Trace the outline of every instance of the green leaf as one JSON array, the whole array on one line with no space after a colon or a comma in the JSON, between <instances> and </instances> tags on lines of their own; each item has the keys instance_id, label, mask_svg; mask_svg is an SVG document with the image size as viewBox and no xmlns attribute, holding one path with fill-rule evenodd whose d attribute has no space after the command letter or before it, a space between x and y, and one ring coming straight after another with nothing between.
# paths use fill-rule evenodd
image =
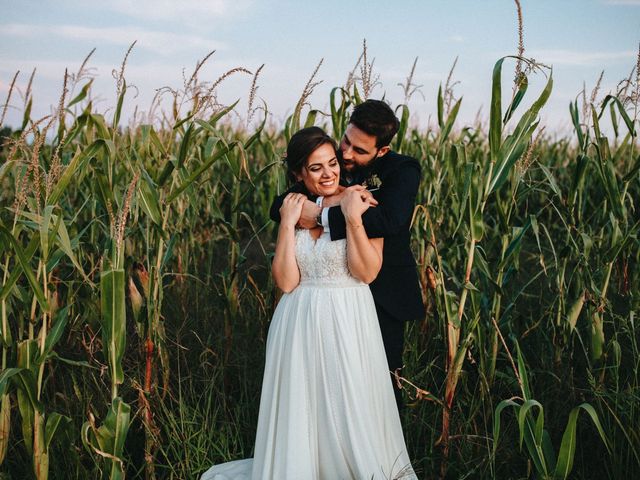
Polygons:
<instances>
[{"instance_id":1,"label":"green leaf","mask_svg":"<svg viewBox=\"0 0 640 480\"><path fill-rule=\"evenodd\" d=\"M103 340L112 380L116 384L123 383L124 375L122 368L122 358L124 354L126 342L126 315L125 292L125 275L123 269L103 271L100 278L101 302L102 311L101 315Z\"/></svg>"},{"instance_id":2,"label":"green leaf","mask_svg":"<svg viewBox=\"0 0 640 480\"><path fill-rule=\"evenodd\" d=\"M9 296L9 294L20 277L22 271L21 267L12 269L11 274L0 291L0 302ZM34 232L29 243L24 251L24 258L27 264L30 262L33 255L37 249L40 242L40 235L38 232ZM3 245L4 242L0 242L0 246ZM2 240L2 236L0 233L0 240Z\"/></svg>"},{"instance_id":3,"label":"green leaf","mask_svg":"<svg viewBox=\"0 0 640 480\"><path fill-rule=\"evenodd\" d=\"M471 188L472 176L475 170L473 162L466 162L466 151L463 145L455 145L457 155L465 165L464 174L464 183L462 189L462 196L460 200L460 206L458 211L456 212L458 216L458 220L452 236L457 232L464 218L464 214L466 210Z\"/></svg>"},{"instance_id":4,"label":"green leaf","mask_svg":"<svg viewBox=\"0 0 640 480\"><path fill-rule=\"evenodd\" d=\"M23 116L23 120L22 125L20 129L22 131L24 131L28 124L30 120L30 115L32 108L33 103L33 99L32 96L29 96L28 101L25 108Z\"/></svg>"},{"instance_id":5,"label":"green leaf","mask_svg":"<svg viewBox=\"0 0 640 480\"><path fill-rule=\"evenodd\" d=\"M573 179L569 196L569 202L572 207L578 192L584 184L584 179L586 174L587 168L590 162L590 158L585 155L579 154L576 160L575 173L574 171Z\"/></svg>"},{"instance_id":6,"label":"green leaf","mask_svg":"<svg viewBox=\"0 0 640 480\"><path fill-rule=\"evenodd\" d=\"M49 225L51 221L52 212L54 207L51 205L47 205L44 210L44 216L40 218L39 226L40 232L41 251L44 260L48 259L49 249ZM53 231L54 235L57 233Z\"/></svg>"},{"instance_id":7,"label":"green leaf","mask_svg":"<svg viewBox=\"0 0 640 480\"><path fill-rule=\"evenodd\" d=\"M59 221L59 225L57 229L57 244L60 248L67 256L72 262L75 267L80 273L88 284L93 286L93 283L85 273L74 252L72 247L72 243L68 234L68 232L64 222ZM61 216L57 218L60 220Z\"/></svg>"},{"instance_id":8,"label":"green leaf","mask_svg":"<svg viewBox=\"0 0 640 480\"><path fill-rule=\"evenodd\" d=\"M524 226L520 228L518 232L509 244L499 265L499 268L502 269L506 267L509 261L521 245L524 235L528 229L531 225L531 218L530 216Z\"/></svg>"},{"instance_id":9,"label":"green leaf","mask_svg":"<svg viewBox=\"0 0 640 480\"><path fill-rule=\"evenodd\" d=\"M544 410L541 404L536 399L527 399L519 409L518 414L518 420L520 436L520 448L522 448L523 441L528 428L531 428L531 425L526 425L528 411L534 408L538 408L539 410L538 416L543 415ZM541 444L541 430L540 433L540 437L538 437L538 426L536 421L536 431L529 431L532 439Z\"/></svg>"},{"instance_id":10,"label":"green leaf","mask_svg":"<svg viewBox=\"0 0 640 480\"><path fill-rule=\"evenodd\" d=\"M592 420L608 452L611 453L608 440L601 425L597 414L593 407L588 403L584 403L572 409L562 438L561 445L554 474L554 479L567 479L572 469L577 439L576 434L577 419L580 410L582 409L588 413Z\"/></svg>"},{"instance_id":11,"label":"green leaf","mask_svg":"<svg viewBox=\"0 0 640 480\"><path fill-rule=\"evenodd\" d=\"M439 144L440 146L444 144L450 133L458 114L461 104L462 99L459 99L451 110L445 124L440 133L440 137Z\"/></svg>"},{"instance_id":12,"label":"green leaf","mask_svg":"<svg viewBox=\"0 0 640 480\"><path fill-rule=\"evenodd\" d=\"M617 116L615 112L615 104L611 103L609 106L611 120L614 133L614 137L617 138L619 135L619 128L618 123Z\"/></svg>"},{"instance_id":13,"label":"green leaf","mask_svg":"<svg viewBox=\"0 0 640 480\"><path fill-rule=\"evenodd\" d=\"M471 234L472 239L476 242L480 242L483 238L485 227L483 218L483 214L482 210L479 205L476 205L474 199L473 195L469 194L469 203L468 207L469 215L469 227ZM479 196L479 192L473 192L473 186L470 193L475 193Z\"/></svg>"},{"instance_id":14,"label":"green leaf","mask_svg":"<svg viewBox=\"0 0 640 480\"><path fill-rule=\"evenodd\" d=\"M51 243L55 242L60 248L69 258L88 284L93 285L93 282L88 278L76 257L73 251L72 243L69 237L68 232L61 216L51 213L55 207L50 205L45 208L45 218L31 212L23 211L22 215L31 220L39 226L40 238L44 235L47 237L47 241L41 244L42 249L47 249L47 255L43 255L44 259L48 259L48 253ZM55 226L49 232L47 226L53 219Z\"/></svg>"},{"instance_id":15,"label":"green leaf","mask_svg":"<svg viewBox=\"0 0 640 480\"><path fill-rule=\"evenodd\" d=\"M68 108L82 101L87 95L92 84L94 79L92 78L83 86L79 94L71 100L67 106L67 108Z\"/></svg>"},{"instance_id":16,"label":"green leaf","mask_svg":"<svg viewBox=\"0 0 640 480\"><path fill-rule=\"evenodd\" d=\"M19 368L20 371L10 377L11 379L17 389L19 389L25 396L28 401L31 408L36 411L42 412L43 407L37 396L37 383L36 376L32 370L27 368Z\"/></svg>"},{"instance_id":17,"label":"green leaf","mask_svg":"<svg viewBox=\"0 0 640 480\"><path fill-rule=\"evenodd\" d=\"M539 164L539 166L547 179L548 182L554 193L562 200L562 193L553 174L551 172L545 165Z\"/></svg>"},{"instance_id":18,"label":"green leaf","mask_svg":"<svg viewBox=\"0 0 640 480\"><path fill-rule=\"evenodd\" d=\"M400 121L398 131L396 134L395 140L394 151L400 151L407 132L410 114L408 106L403 104L404 105L399 105L396 109L396 113L399 107L402 112L400 116Z\"/></svg>"},{"instance_id":19,"label":"green leaf","mask_svg":"<svg viewBox=\"0 0 640 480\"><path fill-rule=\"evenodd\" d=\"M47 203L51 205L57 203L65 189L71 181L83 167L86 162L94 157L102 150L108 153L109 145L104 139L98 139L79 153L75 155L69 164L65 168L56 185L47 199Z\"/></svg>"},{"instance_id":20,"label":"green leaf","mask_svg":"<svg viewBox=\"0 0 640 480\"><path fill-rule=\"evenodd\" d=\"M30 267L28 258L24 251L8 229L2 225L0 225L0 239L3 239L6 243L11 245L18 261L20 267L27 278L33 292L37 299L39 304L43 311L48 311L49 307L48 303L40 286L33 272Z\"/></svg>"},{"instance_id":21,"label":"green leaf","mask_svg":"<svg viewBox=\"0 0 640 480\"><path fill-rule=\"evenodd\" d=\"M159 196L156 187L151 178L144 168L141 167L141 173L142 181L138 190L138 196L141 207L156 225L161 226L162 224L162 218L160 210L160 205Z\"/></svg>"},{"instance_id":22,"label":"green leaf","mask_svg":"<svg viewBox=\"0 0 640 480\"><path fill-rule=\"evenodd\" d=\"M105 121L103 115L99 114L94 114L89 112L88 115L89 124L95 127L98 138L106 141L111 139L111 135Z\"/></svg>"},{"instance_id":23,"label":"green leaf","mask_svg":"<svg viewBox=\"0 0 640 480\"><path fill-rule=\"evenodd\" d=\"M540 110L546 103L551 93L553 85L552 75L550 75L546 85L538 98L521 118L514 130L513 134L509 135L494 154L492 149L492 161L495 160L495 163L489 188L487 193L490 193L498 189L506 180L509 172L512 167L520 158L527 148L533 133L538 125L537 117Z\"/></svg>"},{"instance_id":24,"label":"green leaf","mask_svg":"<svg viewBox=\"0 0 640 480\"><path fill-rule=\"evenodd\" d=\"M334 87L330 93L330 105L333 133L335 138L340 138L343 136L347 120L346 111L350 104L348 92L346 92L342 87ZM340 104L338 107L336 102L337 94L338 92L340 95Z\"/></svg>"},{"instance_id":25,"label":"green leaf","mask_svg":"<svg viewBox=\"0 0 640 480\"><path fill-rule=\"evenodd\" d=\"M313 109L308 112L306 120L304 126L304 128L310 127L315 125L315 121L317 116L320 111L318 110Z\"/></svg>"},{"instance_id":26,"label":"green leaf","mask_svg":"<svg viewBox=\"0 0 640 480\"><path fill-rule=\"evenodd\" d=\"M180 169L184 164L186 159L192 142L192 139L194 132L193 122L188 127L181 141L178 155L176 168Z\"/></svg>"},{"instance_id":27,"label":"green leaf","mask_svg":"<svg viewBox=\"0 0 640 480\"><path fill-rule=\"evenodd\" d=\"M2 397L9 391L8 386L9 388L9 382L12 377L18 374L25 369L23 368L5 368L0 374L0 397Z\"/></svg>"},{"instance_id":28,"label":"green leaf","mask_svg":"<svg viewBox=\"0 0 640 480\"><path fill-rule=\"evenodd\" d=\"M440 84L438 89L437 100L437 114L438 124L441 131L444 127L444 101L442 89L442 85Z\"/></svg>"},{"instance_id":29,"label":"green leaf","mask_svg":"<svg viewBox=\"0 0 640 480\"><path fill-rule=\"evenodd\" d=\"M598 160L596 163L598 172L604 188L607 197L611 205L614 215L623 222L626 217L626 209L623 203L618 184L618 182L609 147L609 143L607 137L598 137L598 142L594 146L597 152Z\"/></svg>"},{"instance_id":30,"label":"green leaf","mask_svg":"<svg viewBox=\"0 0 640 480\"><path fill-rule=\"evenodd\" d=\"M578 106L577 101L570 103L569 107L570 113L572 120L578 139L578 143L581 150L584 151L586 148L584 133L583 134L582 128L580 124Z\"/></svg>"},{"instance_id":31,"label":"green leaf","mask_svg":"<svg viewBox=\"0 0 640 480\"><path fill-rule=\"evenodd\" d=\"M62 424L70 424L72 420L68 417L55 412L54 413L49 414L47 419L45 429L45 450L48 452L51 442L56 432L61 425Z\"/></svg>"},{"instance_id":32,"label":"green leaf","mask_svg":"<svg viewBox=\"0 0 640 480\"><path fill-rule=\"evenodd\" d=\"M616 97L612 95L607 95L603 100L601 105L601 112L599 116L600 117L604 111L608 103L611 102L616 105L621 116L630 134L635 137L637 133L634 126L634 121L630 118L623 105L621 101Z\"/></svg>"},{"instance_id":33,"label":"green leaf","mask_svg":"<svg viewBox=\"0 0 640 480\"><path fill-rule=\"evenodd\" d=\"M585 299L585 295L583 291L580 295L571 306L568 312L567 317L567 321L571 329L574 330L576 326L578 319L583 307Z\"/></svg>"},{"instance_id":34,"label":"green leaf","mask_svg":"<svg viewBox=\"0 0 640 480\"><path fill-rule=\"evenodd\" d=\"M171 202L181 193L187 188L205 171L216 161L220 158L224 156L236 146L237 142L234 141L228 145L226 145L216 152L216 154L209 158L188 177L186 181L179 186L171 193L167 199L167 203Z\"/></svg>"},{"instance_id":35,"label":"green leaf","mask_svg":"<svg viewBox=\"0 0 640 480\"><path fill-rule=\"evenodd\" d=\"M542 478L546 478L549 469L547 460L545 457L542 444L544 417L544 410L541 404L537 400L530 399L525 401L519 411L518 418L520 437L520 446L522 449L522 441L524 437L527 448L530 457L534 463L537 471L542 474ZM538 408L539 412L535 424L532 421L526 414L533 408Z\"/></svg>"},{"instance_id":36,"label":"green leaf","mask_svg":"<svg viewBox=\"0 0 640 480\"><path fill-rule=\"evenodd\" d=\"M522 393L525 400L531 398L531 392L529 386L525 360L518 343L516 340L516 343L518 372L522 383Z\"/></svg>"},{"instance_id":37,"label":"green leaf","mask_svg":"<svg viewBox=\"0 0 640 480\"><path fill-rule=\"evenodd\" d=\"M82 360L82 361L73 360L61 357L54 351L52 351L49 356L50 359L54 359L57 361L73 366L84 367L93 369L100 370L100 367L93 366L86 361Z\"/></svg>"},{"instance_id":38,"label":"green leaf","mask_svg":"<svg viewBox=\"0 0 640 480\"><path fill-rule=\"evenodd\" d=\"M503 120L503 124L506 125L521 102L525 95L528 88L528 79L524 74L520 80L517 91L513 99L506 112Z\"/></svg>"},{"instance_id":39,"label":"green leaf","mask_svg":"<svg viewBox=\"0 0 640 480\"><path fill-rule=\"evenodd\" d=\"M210 118L208 122L212 125L214 125L222 118L232 111L236 107L240 100L241 99L237 99L234 103L227 107L226 107L215 114Z\"/></svg>"},{"instance_id":40,"label":"green leaf","mask_svg":"<svg viewBox=\"0 0 640 480\"><path fill-rule=\"evenodd\" d=\"M127 88L126 84L126 80L122 77L122 87L119 95L117 101L116 109L115 110L112 124L114 139L117 133L117 129L120 119L123 103Z\"/></svg>"},{"instance_id":41,"label":"green leaf","mask_svg":"<svg viewBox=\"0 0 640 480\"><path fill-rule=\"evenodd\" d=\"M44 350L40 353L38 355L35 362L38 365L46 361L55 346L61 338L68 321L68 312L71 306L72 305L68 305L57 311L55 317L52 328L49 331L46 338Z\"/></svg>"},{"instance_id":42,"label":"green leaf","mask_svg":"<svg viewBox=\"0 0 640 480\"><path fill-rule=\"evenodd\" d=\"M81 435L82 441L86 449L90 452L94 452L107 460L109 467L109 480L120 480L124 479L124 464L122 459L124 448L124 444L130 424L130 406L124 402L120 397L115 397L104 421L102 426L96 428L91 422L85 422L81 430Z\"/></svg>"},{"instance_id":43,"label":"green leaf","mask_svg":"<svg viewBox=\"0 0 640 480\"><path fill-rule=\"evenodd\" d=\"M501 414L504 409L508 407L513 407L519 410L520 405L511 399L507 399L500 402L496 408L494 413L493 432L493 455L495 456L497 449L499 439L501 420Z\"/></svg>"},{"instance_id":44,"label":"green leaf","mask_svg":"<svg viewBox=\"0 0 640 480\"><path fill-rule=\"evenodd\" d=\"M20 414L22 435L27 453L31 456L33 452L34 410L28 395L22 390L18 389L16 393L18 408Z\"/></svg>"},{"instance_id":45,"label":"green leaf","mask_svg":"<svg viewBox=\"0 0 640 480\"><path fill-rule=\"evenodd\" d=\"M266 124L268 113L266 102L263 101L263 106L264 116L263 120L261 124L251 137L244 143L244 149L247 150L251 147L252 144L259 140L261 132L262 132Z\"/></svg>"},{"instance_id":46,"label":"green leaf","mask_svg":"<svg viewBox=\"0 0 640 480\"><path fill-rule=\"evenodd\" d=\"M498 158L498 153L500 149L502 134L502 116L501 97L502 93L501 86L501 69L505 58L503 57L495 63L492 76L492 92L490 108L490 119L489 138L491 161L496 162Z\"/></svg>"},{"instance_id":47,"label":"green leaf","mask_svg":"<svg viewBox=\"0 0 640 480\"><path fill-rule=\"evenodd\" d=\"M471 291L479 292L481 291L470 282L466 282L464 285L464 288Z\"/></svg>"},{"instance_id":48,"label":"green leaf","mask_svg":"<svg viewBox=\"0 0 640 480\"><path fill-rule=\"evenodd\" d=\"M172 257L174 248L179 238L180 237L176 234L175 234L171 236L167 245L166 250L161 263L161 271L163 270L165 266Z\"/></svg>"}]
</instances>

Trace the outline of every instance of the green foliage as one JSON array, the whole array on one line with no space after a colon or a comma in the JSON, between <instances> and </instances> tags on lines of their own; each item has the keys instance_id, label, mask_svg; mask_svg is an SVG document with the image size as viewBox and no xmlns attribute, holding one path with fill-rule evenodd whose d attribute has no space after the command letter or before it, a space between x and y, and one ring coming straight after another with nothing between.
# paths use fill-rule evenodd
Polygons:
<instances>
[{"instance_id":1,"label":"green foliage","mask_svg":"<svg viewBox=\"0 0 640 480\"><path fill-rule=\"evenodd\" d=\"M236 126L233 116L241 102L202 110L202 97L178 94L163 120L125 127L119 123L131 95L124 80L108 123L91 101L93 81L84 82L52 126L57 136L37 149L32 137L52 138L31 114L29 99L20 131L5 133L20 145L0 150L0 335L2 350L0 391L0 470L16 478L143 478L191 478L213 463L252 455L266 335L277 296L269 271L276 227L269 219L270 201L287 187L280 163L288 138L299 125L321 124L338 138L344 133L352 107L363 100L357 86L335 87L329 95L330 117L311 107L277 127L267 124L267 115L252 128ZM504 109L504 58L494 65L488 129L459 125L462 102L441 89L436 96L437 127L424 130L413 128L408 106L396 107L401 127L392 147L421 161L423 175L411 233L428 314L407 328L404 377L428 392L406 388L412 398L403 416L408 446L420 478L434 478L444 463L449 478L525 478L533 472L540 478L621 478L640 474L640 356L637 323L640 250L639 243L640 154L633 105L608 95L598 109L572 102L568 113L575 130L573 138L540 137L539 113L553 91L550 74L538 90L530 78L520 76ZM444 411L451 431L446 456L440 442ZM611 119L614 136L606 138L600 125ZM581 410L591 419L577 425ZM34 130L19 143L24 128Z\"/></svg>"}]
</instances>

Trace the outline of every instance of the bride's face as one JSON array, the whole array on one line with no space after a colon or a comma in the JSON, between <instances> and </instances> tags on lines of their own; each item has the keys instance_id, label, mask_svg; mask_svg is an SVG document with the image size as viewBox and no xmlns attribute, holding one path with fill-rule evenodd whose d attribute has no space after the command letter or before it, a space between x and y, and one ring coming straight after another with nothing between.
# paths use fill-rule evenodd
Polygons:
<instances>
[{"instance_id":1,"label":"bride's face","mask_svg":"<svg viewBox=\"0 0 640 480\"><path fill-rule=\"evenodd\" d=\"M323 144L312 153L307 160L306 164L297 176L299 181L302 181L309 192L316 195L329 196L335 194L339 185L340 167L336 155L336 153L331 144Z\"/></svg>"}]
</instances>

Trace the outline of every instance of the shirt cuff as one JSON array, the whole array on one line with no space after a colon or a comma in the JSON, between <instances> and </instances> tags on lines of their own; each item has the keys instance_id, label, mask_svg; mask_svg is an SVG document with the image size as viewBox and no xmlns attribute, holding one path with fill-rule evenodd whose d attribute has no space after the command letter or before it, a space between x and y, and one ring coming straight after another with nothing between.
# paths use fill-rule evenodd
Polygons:
<instances>
[{"instance_id":1,"label":"shirt cuff","mask_svg":"<svg viewBox=\"0 0 640 480\"><path fill-rule=\"evenodd\" d=\"M323 228L325 232L329 232L330 231L329 222L329 208L324 208L322 209L321 216L321 220Z\"/></svg>"}]
</instances>

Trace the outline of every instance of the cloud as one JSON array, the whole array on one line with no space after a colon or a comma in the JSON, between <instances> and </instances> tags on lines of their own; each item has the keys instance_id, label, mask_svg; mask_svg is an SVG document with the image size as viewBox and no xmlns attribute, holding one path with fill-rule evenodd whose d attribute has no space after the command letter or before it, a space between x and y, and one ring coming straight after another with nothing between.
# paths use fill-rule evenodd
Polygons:
<instances>
[{"instance_id":1,"label":"cloud","mask_svg":"<svg viewBox=\"0 0 640 480\"><path fill-rule=\"evenodd\" d=\"M136 48L146 49L157 53L166 55L186 50L197 49L202 51L223 48L223 44L197 35L148 30L143 28L125 26L119 27L91 27L76 25L38 25L13 23L0 26L0 34L15 37L37 37L45 39L49 36L56 36L74 40L80 40L100 44L107 44L127 46L137 39Z\"/></svg>"},{"instance_id":2,"label":"cloud","mask_svg":"<svg viewBox=\"0 0 640 480\"><path fill-rule=\"evenodd\" d=\"M242 13L250 9L252 0L183 0L179 1L171 0L138 0L134 2L127 0L111 0L107 2L101 2L97 7L103 10L112 12L148 22L159 21L166 21L193 26L197 25L204 26L209 22L222 18L227 19ZM69 9L86 8L87 0L66 0L66 4Z\"/></svg>"},{"instance_id":3,"label":"cloud","mask_svg":"<svg viewBox=\"0 0 640 480\"><path fill-rule=\"evenodd\" d=\"M640 6L640 0L605 0L605 4L610 5L616 5L635 6Z\"/></svg>"},{"instance_id":4,"label":"cloud","mask_svg":"<svg viewBox=\"0 0 640 480\"><path fill-rule=\"evenodd\" d=\"M539 49L525 52L527 57L532 57L545 64L557 65L580 66L596 66L605 65L622 61L634 59L638 52L629 50L614 52L591 52L577 51L558 49Z\"/></svg>"},{"instance_id":5,"label":"cloud","mask_svg":"<svg viewBox=\"0 0 640 480\"><path fill-rule=\"evenodd\" d=\"M459 35L453 35L449 37L449 39L450 41L456 43L463 43L465 40L463 36Z\"/></svg>"}]
</instances>

